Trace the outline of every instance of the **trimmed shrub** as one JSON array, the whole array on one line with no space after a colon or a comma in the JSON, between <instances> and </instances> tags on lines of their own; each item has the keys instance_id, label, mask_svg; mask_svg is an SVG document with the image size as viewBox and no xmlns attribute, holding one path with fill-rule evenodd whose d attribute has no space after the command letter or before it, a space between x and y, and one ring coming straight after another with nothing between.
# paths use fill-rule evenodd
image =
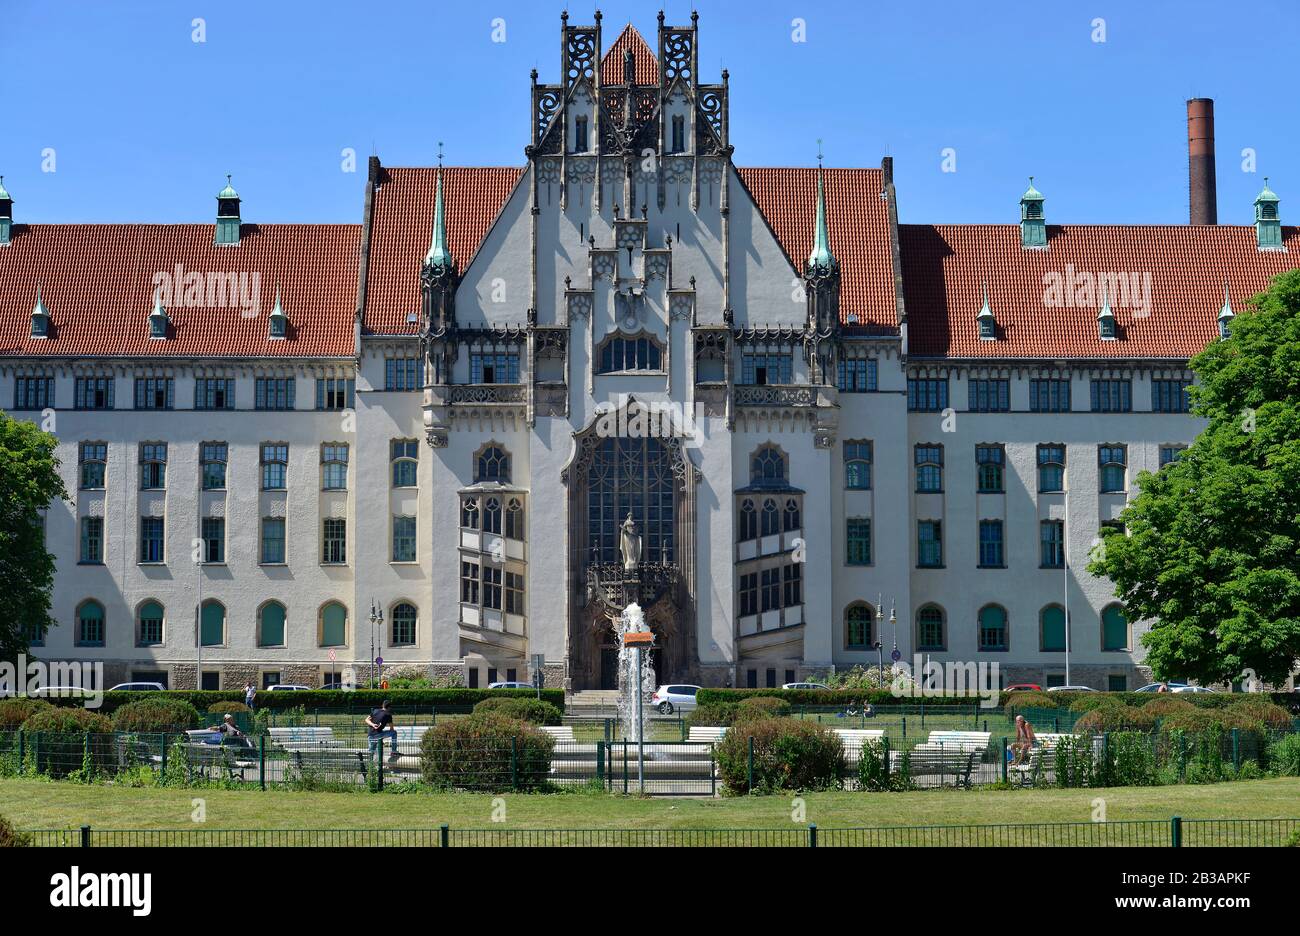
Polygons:
<instances>
[{"instance_id":1,"label":"trimmed shrub","mask_svg":"<svg viewBox=\"0 0 1300 936\"><path fill-rule=\"evenodd\" d=\"M1052 695L1044 692L1026 691L1017 691L1009 694L1007 701L1003 705L1004 713L1010 718L1023 713L1024 709L1035 708L1058 708L1058 700Z\"/></svg>"},{"instance_id":2,"label":"trimmed shrub","mask_svg":"<svg viewBox=\"0 0 1300 936\"><path fill-rule=\"evenodd\" d=\"M1288 734L1273 744L1267 749L1268 767L1275 773L1286 776L1300 777L1300 734Z\"/></svg>"},{"instance_id":3,"label":"trimmed shrub","mask_svg":"<svg viewBox=\"0 0 1300 936\"><path fill-rule=\"evenodd\" d=\"M17 697L0 700L0 731L17 731L29 717L37 711L51 707L49 702L38 698Z\"/></svg>"},{"instance_id":4,"label":"trimmed shrub","mask_svg":"<svg viewBox=\"0 0 1300 936\"><path fill-rule=\"evenodd\" d=\"M51 706L33 713L23 724L23 732L40 733L30 744L35 771L57 778L73 775L85 776L98 770L108 770L115 766L116 760L112 734L112 723L107 717L83 708Z\"/></svg>"},{"instance_id":5,"label":"trimmed shrub","mask_svg":"<svg viewBox=\"0 0 1300 936\"><path fill-rule=\"evenodd\" d=\"M234 714L249 713L250 709L245 703L236 701L227 701L223 700L211 704L207 707L206 711L211 714L216 714L223 715L227 713Z\"/></svg>"},{"instance_id":6,"label":"trimmed shrub","mask_svg":"<svg viewBox=\"0 0 1300 936\"><path fill-rule=\"evenodd\" d=\"M1197 710L1195 705L1186 699L1170 694L1156 694L1152 699L1141 706L1142 710L1153 715L1158 718L1162 719L1174 713L1192 711Z\"/></svg>"},{"instance_id":7,"label":"trimmed shrub","mask_svg":"<svg viewBox=\"0 0 1300 936\"><path fill-rule=\"evenodd\" d=\"M0 814L0 848L13 847L25 847L32 845L31 836L23 833L16 829L6 817Z\"/></svg>"},{"instance_id":8,"label":"trimmed shrub","mask_svg":"<svg viewBox=\"0 0 1300 936\"><path fill-rule=\"evenodd\" d=\"M1087 732L1092 733L1150 729L1155 726L1157 719L1155 714L1146 712L1144 708L1136 708L1118 704L1109 704L1095 708L1081 716L1076 722L1074 728L1075 732Z\"/></svg>"},{"instance_id":9,"label":"trimmed shrub","mask_svg":"<svg viewBox=\"0 0 1300 936\"><path fill-rule=\"evenodd\" d=\"M1266 697L1258 695L1249 695L1229 705L1225 714L1229 717L1230 727L1289 731L1292 725L1291 715L1287 709L1273 703Z\"/></svg>"},{"instance_id":10,"label":"trimmed shrub","mask_svg":"<svg viewBox=\"0 0 1300 936\"><path fill-rule=\"evenodd\" d=\"M443 720L424 734L420 744L421 774L426 782L441 788L496 792L515 790L535 790L547 786L554 743L553 739L529 724L489 710L464 717Z\"/></svg>"},{"instance_id":11,"label":"trimmed shrub","mask_svg":"<svg viewBox=\"0 0 1300 936\"><path fill-rule=\"evenodd\" d=\"M1086 713L1102 707L1113 706L1123 706L1124 702L1114 696L1097 693L1081 693L1071 701L1068 708L1070 712L1079 713Z\"/></svg>"},{"instance_id":12,"label":"trimmed shrub","mask_svg":"<svg viewBox=\"0 0 1300 936\"><path fill-rule=\"evenodd\" d=\"M688 726L706 726L729 727L735 722L739 708L739 704L731 703L707 703L699 705L685 717Z\"/></svg>"},{"instance_id":13,"label":"trimmed shrub","mask_svg":"<svg viewBox=\"0 0 1300 936\"><path fill-rule=\"evenodd\" d=\"M789 717L792 712L792 705L784 699L775 697L754 697L741 700L737 708L737 718L744 719L756 717Z\"/></svg>"},{"instance_id":14,"label":"trimmed shrub","mask_svg":"<svg viewBox=\"0 0 1300 936\"><path fill-rule=\"evenodd\" d=\"M385 699L390 699L399 715L405 709L417 707L425 713L436 707L440 712L454 710L469 711L474 704L486 698L511 697L536 698L536 689L468 689L462 688L402 689L392 687L388 690L359 688L354 690L260 691L257 695L258 708L282 709L303 706L311 710L372 711ZM200 711L206 711L209 705L218 701L243 701L242 690L205 691L201 690L166 690L146 693L150 699L169 698L188 701ZM110 691L104 693L102 711L108 715L125 704L141 699L142 692ZM556 688L541 690L541 699L561 707L565 704L564 690ZM81 700L56 698L49 701L55 705L80 706Z\"/></svg>"},{"instance_id":15,"label":"trimmed shrub","mask_svg":"<svg viewBox=\"0 0 1300 936\"><path fill-rule=\"evenodd\" d=\"M534 725L557 726L562 724L562 711L551 703L535 699L519 698L489 698L479 702L474 706L473 713L493 712Z\"/></svg>"},{"instance_id":16,"label":"trimmed shrub","mask_svg":"<svg viewBox=\"0 0 1300 936\"><path fill-rule=\"evenodd\" d=\"M737 794L756 792L768 793L783 790L823 790L837 785L844 772L844 759L842 745L838 736L828 728L809 721L792 719L761 718L735 723L715 749L719 772L728 791ZM751 738L753 743L753 789L749 782L749 755Z\"/></svg>"},{"instance_id":17,"label":"trimmed shrub","mask_svg":"<svg viewBox=\"0 0 1300 936\"><path fill-rule=\"evenodd\" d=\"M197 726L200 718L199 713L191 703L177 699L158 699L150 698L126 704L117 709L112 716L112 729L121 732L144 733L178 733Z\"/></svg>"}]
</instances>

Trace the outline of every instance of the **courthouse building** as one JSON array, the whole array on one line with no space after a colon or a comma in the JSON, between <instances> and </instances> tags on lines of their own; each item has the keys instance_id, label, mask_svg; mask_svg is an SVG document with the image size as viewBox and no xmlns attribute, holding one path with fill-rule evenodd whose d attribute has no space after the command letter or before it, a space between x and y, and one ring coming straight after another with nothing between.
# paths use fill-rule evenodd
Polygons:
<instances>
[{"instance_id":1,"label":"courthouse building","mask_svg":"<svg viewBox=\"0 0 1300 936\"><path fill-rule=\"evenodd\" d=\"M161 679L173 687L320 682L373 659L475 684L530 678L534 657L544 657L547 684L597 690L617 679L613 615L631 599L646 609L661 681L768 686L890 657L999 663L1004 681L1062 682L1068 637L1071 681L1109 689L1142 685L1141 623L1126 620L1109 583L1086 573L1087 551L1137 491L1137 476L1175 459L1202 425L1187 412L1188 359L1230 329L1232 316L1300 256L1300 235L1279 223L1277 197L1264 185L1252 227L1215 224L1210 103L1191 101L1193 220L1189 225L1058 225L1037 188L1007 193L1007 224L901 224L890 158L876 168L766 168L737 165L729 125L729 74L701 75L697 25L667 26L661 17L653 48L630 25L606 48L601 25L562 25L562 72L530 81L531 124L518 127L522 166L392 168L371 157L359 225L262 224L230 183L217 196L215 222L184 224L42 224L0 186L0 407L55 432L69 499L48 509L46 539L58 562L52 627L33 652L50 658L104 661L108 680ZM641 545L635 557L619 546L629 515Z\"/></svg>"}]
</instances>

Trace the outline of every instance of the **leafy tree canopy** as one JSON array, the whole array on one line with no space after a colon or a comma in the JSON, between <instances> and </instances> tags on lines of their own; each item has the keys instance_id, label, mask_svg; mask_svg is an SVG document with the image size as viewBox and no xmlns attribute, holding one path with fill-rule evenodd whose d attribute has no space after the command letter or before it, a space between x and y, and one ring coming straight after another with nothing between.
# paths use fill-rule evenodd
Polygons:
<instances>
[{"instance_id":1,"label":"leafy tree canopy","mask_svg":"<svg viewBox=\"0 0 1300 936\"><path fill-rule=\"evenodd\" d=\"M54 557L45 549L44 527L40 511L56 499L67 498L67 492L57 471L58 463L54 455L57 439L32 423L13 419L0 412L0 659L13 660L28 649L31 635L44 633L51 624L50 611L55 569Z\"/></svg>"}]
</instances>

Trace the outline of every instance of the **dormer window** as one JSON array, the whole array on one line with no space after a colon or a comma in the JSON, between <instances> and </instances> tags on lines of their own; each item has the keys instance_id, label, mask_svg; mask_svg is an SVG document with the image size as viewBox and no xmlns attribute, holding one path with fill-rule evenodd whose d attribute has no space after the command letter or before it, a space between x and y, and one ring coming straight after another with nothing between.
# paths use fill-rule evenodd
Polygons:
<instances>
[{"instance_id":1,"label":"dormer window","mask_svg":"<svg viewBox=\"0 0 1300 936\"><path fill-rule=\"evenodd\" d=\"M671 140L670 153L674 154L678 154L686 152L685 138L685 115L673 115L671 122Z\"/></svg>"},{"instance_id":2,"label":"dormer window","mask_svg":"<svg viewBox=\"0 0 1300 936\"><path fill-rule=\"evenodd\" d=\"M574 125L574 139L572 153L586 153L589 149L589 118L584 115L575 116Z\"/></svg>"},{"instance_id":3,"label":"dormer window","mask_svg":"<svg viewBox=\"0 0 1300 936\"><path fill-rule=\"evenodd\" d=\"M31 314L31 338L49 338L49 312L43 304L40 285L37 289L36 301Z\"/></svg>"},{"instance_id":4,"label":"dormer window","mask_svg":"<svg viewBox=\"0 0 1300 936\"><path fill-rule=\"evenodd\" d=\"M168 335L169 318L166 309L162 304L160 296L155 296L155 305L149 316L149 327L150 339L166 339Z\"/></svg>"},{"instance_id":5,"label":"dormer window","mask_svg":"<svg viewBox=\"0 0 1300 936\"><path fill-rule=\"evenodd\" d=\"M279 287L277 285L277 291L275 304L269 317L268 338L273 340L286 338L287 330L287 317L282 307Z\"/></svg>"},{"instance_id":6,"label":"dormer window","mask_svg":"<svg viewBox=\"0 0 1300 936\"><path fill-rule=\"evenodd\" d=\"M1099 336L1101 340L1112 340L1116 339L1116 323L1113 316L1098 318Z\"/></svg>"}]
</instances>

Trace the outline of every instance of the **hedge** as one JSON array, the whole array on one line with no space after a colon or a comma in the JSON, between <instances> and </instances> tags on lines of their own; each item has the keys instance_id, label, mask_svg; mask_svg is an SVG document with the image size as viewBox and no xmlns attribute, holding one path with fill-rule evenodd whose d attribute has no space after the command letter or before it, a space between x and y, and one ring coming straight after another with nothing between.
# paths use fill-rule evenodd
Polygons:
<instances>
[{"instance_id":1,"label":"hedge","mask_svg":"<svg viewBox=\"0 0 1300 936\"><path fill-rule=\"evenodd\" d=\"M473 712L477 714L487 711L496 713L535 725L544 726L561 726L563 713L561 709L545 701L539 701L534 698L489 698L481 701L475 705Z\"/></svg>"},{"instance_id":2,"label":"hedge","mask_svg":"<svg viewBox=\"0 0 1300 936\"><path fill-rule=\"evenodd\" d=\"M786 690L775 688L746 689L702 688L697 694L697 702L701 705L708 703L735 704L746 698L768 696L780 698L795 706L843 706L865 702L878 706L906 705L913 706L924 704L928 708L949 705L968 706L980 703L980 698L943 696L925 697L898 696L888 689ZM1231 705L1246 698L1264 700L1287 708L1294 717L1300 717L1300 693L1275 692L1271 693L1176 693L1174 697L1187 700L1199 708L1216 708ZM1162 694L1129 692L1043 692L1041 706L1037 701L1040 694L1034 693L1035 707L1068 709L1078 699L1101 697L1115 700L1127 705L1139 706ZM1000 701L1006 704L1025 693L1003 693Z\"/></svg>"},{"instance_id":3,"label":"hedge","mask_svg":"<svg viewBox=\"0 0 1300 936\"><path fill-rule=\"evenodd\" d=\"M21 832L4 816L0 814L0 848L13 847L26 847L32 844L31 836Z\"/></svg>"},{"instance_id":4,"label":"hedge","mask_svg":"<svg viewBox=\"0 0 1300 936\"><path fill-rule=\"evenodd\" d=\"M443 721L424 733L420 745L421 776L424 781L441 788L491 792L545 788L548 784L554 740L533 726L491 711Z\"/></svg>"},{"instance_id":5,"label":"hedge","mask_svg":"<svg viewBox=\"0 0 1300 936\"><path fill-rule=\"evenodd\" d=\"M47 701L37 698L17 697L0 700L0 731L17 731L29 717L37 711L51 707Z\"/></svg>"},{"instance_id":6,"label":"hedge","mask_svg":"<svg viewBox=\"0 0 1300 936\"><path fill-rule=\"evenodd\" d=\"M375 690L369 689L352 690L260 691L256 697L256 709L280 709L302 707L307 709L358 711L376 709L384 699L391 699L399 715L403 709L415 706L426 710L432 707L469 710L478 702L488 698L537 698L537 689L499 689L495 690L454 688L450 689ZM243 701L243 690L202 691L198 690L166 690L162 691L112 691L103 693L103 703L99 711L109 715L122 705L146 698L173 698L188 702L201 712L206 712L216 702ZM542 689L541 699L563 709L565 696L562 689ZM56 705L81 707L83 700L72 698L54 698L49 700Z\"/></svg>"},{"instance_id":7,"label":"hedge","mask_svg":"<svg viewBox=\"0 0 1300 936\"><path fill-rule=\"evenodd\" d=\"M32 714L22 726L25 733L40 733L39 740L32 744L33 765L36 771L56 779L88 769L110 771L116 766L116 756L111 723L107 717L84 708L63 708L52 706Z\"/></svg>"},{"instance_id":8,"label":"hedge","mask_svg":"<svg viewBox=\"0 0 1300 936\"><path fill-rule=\"evenodd\" d=\"M178 699L145 698L121 706L113 713L112 722L114 731L140 733L177 733L198 727L199 713L190 703Z\"/></svg>"},{"instance_id":9,"label":"hedge","mask_svg":"<svg viewBox=\"0 0 1300 936\"><path fill-rule=\"evenodd\" d=\"M839 737L830 729L807 720L772 718L758 718L739 722L729 729L715 749L719 775L728 791L733 794L770 793L785 790L825 790L837 786L844 774L845 764L842 744ZM751 741L753 750L752 767L753 790L750 787L750 759Z\"/></svg>"}]
</instances>

